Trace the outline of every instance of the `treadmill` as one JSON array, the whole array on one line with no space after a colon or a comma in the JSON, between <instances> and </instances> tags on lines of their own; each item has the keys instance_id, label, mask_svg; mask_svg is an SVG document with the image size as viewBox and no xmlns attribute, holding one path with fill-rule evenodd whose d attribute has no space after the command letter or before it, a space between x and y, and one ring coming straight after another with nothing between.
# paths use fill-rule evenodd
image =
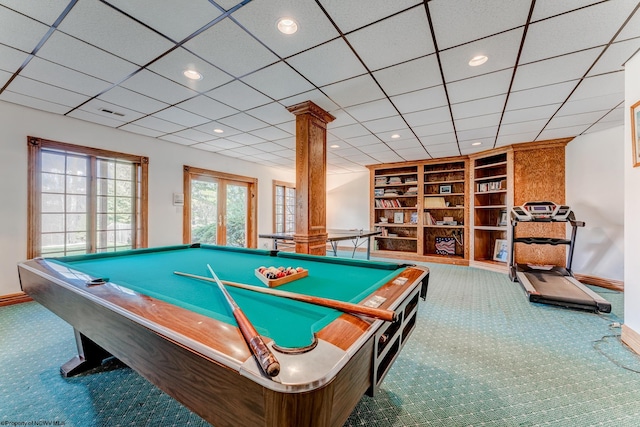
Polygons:
<instances>
[{"instance_id":1,"label":"treadmill","mask_svg":"<svg viewBox=\"0 0 640 427\"><path fill-rule=\"evenodd\" d=\"M530 302L549 304L567 308L606 313L611 312L611 304L606 300L573 277L571 268L577 228L586 225L581 221L576 221L573 211L568 206L560 205L547 201L526 202L523 206L514 207L511 211L512 238L509 271L510 279L521 284ZM515 264L515 243L550 245L569 245L569 250L566 267L547 265ZM515 228L519 222L537 222L542 223L569 222L572 228L570 240L565 239L541 237L515 237Z\"/></svg>"}]
</instances>

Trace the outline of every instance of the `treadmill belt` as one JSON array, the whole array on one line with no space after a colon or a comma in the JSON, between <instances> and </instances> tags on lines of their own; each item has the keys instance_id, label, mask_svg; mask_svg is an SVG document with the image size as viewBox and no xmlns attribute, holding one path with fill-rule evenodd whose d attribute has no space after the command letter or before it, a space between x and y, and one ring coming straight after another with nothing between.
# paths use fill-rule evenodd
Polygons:
<instances>
[{"instance_id":1,"label":"treadmill belt","mask_svg":"<svg viewBox=\"0 0 640 427\"><path fill-rule=\"evenodd\" d=\"M592 298L578 287L573 285L563 274L555 271L529 271L524 273L527 278L539 293L545 296L545 298L573 302L582 303L592 301Z\"/></svg>"}]
</instances>

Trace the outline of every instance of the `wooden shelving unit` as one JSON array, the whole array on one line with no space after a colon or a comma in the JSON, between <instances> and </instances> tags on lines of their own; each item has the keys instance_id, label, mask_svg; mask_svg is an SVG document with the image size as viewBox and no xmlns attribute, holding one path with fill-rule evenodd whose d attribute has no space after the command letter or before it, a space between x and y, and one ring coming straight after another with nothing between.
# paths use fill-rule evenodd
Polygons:
<instances>
[{"instance_id":1,"label":"wooden shelving unit","mask_svg":"<svg viewBox=\"0 0 640 427\"><path fill-rule=\"evenodd\" d=\"M417 165L403 165L396 167L383 167L372 172L372 183L373 205L371 222L375 228L382 231L382 235L374 237L374 252L402 253L415 254L418 250L418 215L419 193L418 170Z\"/></svg>"},{"instance_id":2,"label":"wooden shelving unit","mask_svg":"<svg viewBox=\"0 0 640 427\"><path fill-rule=\"evenodd\" d=\"M422 218L423 248L422 255L432 257L436 257L438 262L446 260L456 263L465 263L468 258L467 247L466 243L468 234L467 229L467 203L468 162L464 157L451 161L424 164L422 168L423 178L423 203Z\"/></svg>"},{"instance_id":3,"label":"wooden shelving unit","mask_svg":"<svg viewBox=\"0 0 640 427\"><path fill-rule=\"evenodd\" d=\"M557 177L564 175L564 148L571 138L516 144L465 156L400 163L369 165L371 198L370 225L384 231L386 235L374 237L374 255L431 262L466 265L503 272L508 272L508 257L502 261L493 260L497 240L504 240L508 246L512 236L508 222L511 207L532 200L550 200L564 204L564 182L558 182ZM541 252L535 248L516 249L517 262L559 263L564 253L561 249ZM532 224L521 224L522 232L537 234L527 228ZM553 236L563 236L564 229L553 230ZM387 190L396 190L397 194L388 194ZM396 204L390 206L384 202L392 201Z\"/></svg>"},{"instance_id":4,"label":"wooden shelving unit","mask_svg":"<svg viewBox=\"0 0 640 427\"><path fill-rule=\"evenodd\" d=\"M510 233L508 225L509 212L513 204L513 154L509 149L498 152L493 151L479 156L471 156L472 168L472 223L470 232L472 236L473 244L471 250L470 265L504 272L508 271L508 258L503 261L494 259L497 244L498 246L503 240L507 248L510 237Z\"/></svg>"}]
</instances>

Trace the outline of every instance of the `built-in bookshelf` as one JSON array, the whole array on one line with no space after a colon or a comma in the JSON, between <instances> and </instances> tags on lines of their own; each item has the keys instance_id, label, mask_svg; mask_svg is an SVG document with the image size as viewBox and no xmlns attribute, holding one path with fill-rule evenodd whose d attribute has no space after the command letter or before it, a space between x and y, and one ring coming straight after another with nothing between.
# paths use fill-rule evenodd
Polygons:
<instances>
[{"instance_id":1,"label":"built-in bookshelf","mask_svg":"<svg viewBox=\"0 0 640 427\"><path fill-rule=\"evenodd\" d=\"M418 167L414 165L376 169L373 174L373 198L374 202L372 220L374 228L381 231L381 235L374 237L374 251L383 251L417 253L418 236L418 195L419 191L418 174Z\"/></svg>"},{"instance_id":2,"label":"built-in bookshelf","mask_svg":"<svg viewBox=\"0 0 640 427\"><path fill-rule=\"evenodd\" d=\"M472 202L472 219L471 232L473 237L470 264L500 271L507 271L507 261L502 255L504 248L508 247L509 233L508 223L510 210L512 206L511 176L512 162L512 151L506 150L501 152L475 157L471 156L473 193Z\"/></svg>"},{"instance_id":3,"label":"built-in bookshelf","mask_svg":"<svg viewBox=\"0 0 640 427\"><path fill-rule=\"evenodd\" d=\"M422 254L426 256L436 256L452 258L467 259L465 240L467 235L466 231L467 167L468 162L464 159L441 163L430 163L422 166L423 180L423 202L422 217L423 249Z\"/></svg>"}]
</instances>

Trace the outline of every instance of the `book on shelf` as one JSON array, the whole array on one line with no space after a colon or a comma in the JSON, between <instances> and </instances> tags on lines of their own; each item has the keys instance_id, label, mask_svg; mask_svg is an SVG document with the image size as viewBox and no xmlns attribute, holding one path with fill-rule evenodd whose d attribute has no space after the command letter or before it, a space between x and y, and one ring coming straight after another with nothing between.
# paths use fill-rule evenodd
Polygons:
<instances>
[{"instance_id":1,"label":"book on shelf","mask_svg":"<svg viewBox=\"0 0 640 427\"><path fill-rule=\"evenodd\" d=\"M375 180L375 185L386 185L387 183L387 178L385 177L376 177Z\"/></svg>"},{"instance_id":2,"label":"book on shelf","mask_svg":"<svg viewBox=\"0 0 640 427\"><path fill-rule=\"evenodd\" d=\"M388 182L390 184L402 184L402 181L400 177L389 177Z\"/></svg>"},{"instance_id":3,"label":"book on shelf","mask_svg":"<svg viewBox=\"0 0 640 427\"><path fill-rule=\"evenodd\" d=\"M496 191L505 189L506 184L506 180L501 180L499 181L493 181L489 182L479 183L476 186L477 192L483 192Z\"/></svg>"},{"instance_id":4,"label":"book on shelf","mask_svg":"<svg viewBox=\"0 0 640 427\"><path fill-rule=\"evenodd\" d=\"M375 207L378 208L401 208L403 207L399 200L397 199L375 199Z\"/></svg>"},{"instance_id":5,"label":"book on shelf","mask_svg":"<svg viewBox=\"0 0 640 427\"><path fill-rule=\"evenodd\" d=\"M434 225L436 224L436 220L435 219L431 214L430 212L426 211L424 213L424 224L427 225Z\"/></svg>"}]
</instances>

